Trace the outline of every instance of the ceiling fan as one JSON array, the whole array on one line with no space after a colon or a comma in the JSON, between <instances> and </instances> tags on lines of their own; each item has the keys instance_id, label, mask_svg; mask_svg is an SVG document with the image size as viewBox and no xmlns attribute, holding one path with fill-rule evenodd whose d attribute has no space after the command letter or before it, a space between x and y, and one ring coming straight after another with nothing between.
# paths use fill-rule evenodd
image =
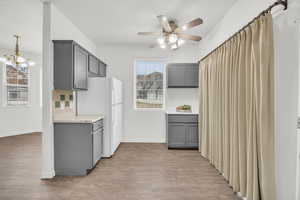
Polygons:
<instances>
[{"instance_id":1,"label":"ceiling fan","mask_svg":"<svg viewBox=\"0 0 300 200\"><path fill-rule=\"evenodd\" d=\"M186 34L184 31L197 26L203 23L203 20L199 18L193 20L179 27L176 21L177 20L169 20L166 16L162 15L157 16L157 17L162 27L162 32L138 32L138 35L151 36L158 36L157 41L159 46L164 49L168 47L173 50L175 50L179 47L185 43L185 40L200 41L202 38L199 36Z\"/></svg>"}]
</instances>

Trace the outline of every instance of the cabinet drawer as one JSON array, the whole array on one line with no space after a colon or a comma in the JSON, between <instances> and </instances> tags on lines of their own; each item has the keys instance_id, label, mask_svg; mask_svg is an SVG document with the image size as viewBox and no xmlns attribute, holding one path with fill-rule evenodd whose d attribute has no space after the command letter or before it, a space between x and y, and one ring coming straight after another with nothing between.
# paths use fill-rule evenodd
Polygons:
<instances>
[{"instance_id":1,"label":"cabinet drawer","mask_svg":"<svg viewBox=\"0 0 300 200\"><path fill-rule=\"evenodd\" d=\"M102 119L94 123L93 124L93 131L98 130L98 129L103 127L103 119Z\"/></svg>"},{"instance_id":2,"label":"cabinet drawer","mask_svg":"<svg viewBox=\"0 0 300 200\"><path fill-rule=\"evenodd\" d=\"M174 121L174 123L178 122L185 123L198 123L198 115L168 115L168 121L169 123L173 123Z\"/></svg>"}]
</instances>

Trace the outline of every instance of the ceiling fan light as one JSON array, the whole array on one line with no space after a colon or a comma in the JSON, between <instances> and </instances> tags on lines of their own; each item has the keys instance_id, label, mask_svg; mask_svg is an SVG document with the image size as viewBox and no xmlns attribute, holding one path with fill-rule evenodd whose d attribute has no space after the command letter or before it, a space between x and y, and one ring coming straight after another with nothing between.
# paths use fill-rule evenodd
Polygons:
<instances>
[{"instance_id":1,"label":"ceiling fan light","mask_svg":"<svg viewBox=\"0 0 300 200\"><path fill-rule=\"evenodd\" d=\"M185 25L183 25L182 28L183 31L187 30L187 26Z\"/></svg>"},{"instance_id":2,"label":"ceiling fan light","mask_svg":"<svg viewBox=\"0 0 300 200\"><path fill-rule=\"evenodd\" d=\"M163 16L162 19L163 21L167 21L167 17L165 16Z\"/></svg>"},{"instance_id":3,"label":"ceiling fan light","mask_svg":"<svg viewBox=\"0 0 300 200\"><path fill-rule=\"evenodd\" d=\"M178 42L178 46L180 46L184 44L185 42L185 40L184 40L180 38L179 40L178 38L177 44Z\"/></svg>"},{"instance_id":4,"label":"ceiling fan light","mask_svg":"<svg viewBox=\"0 0 300 200\"><path fill-rule=\"evenodd\" d=\"M161 43L160 48L165 49L166 49L167 45L166 47L166 44L162 44Z\"/></svg>"},{"instance_id":5,"label":"ceiling fan light","mask_svg":"<svg viewBox=\"0 0 300 200\"><path fill-rule=\"evenodd\" d=\"M158 44L163 45L161 44L165 44L165 38L163 37L159 37L157 40Z\"/></svg>"},{"instance_id":6,"label":"ceiling fan light","mask_svg":"<svg viewBox=\"0 0 300 200\"><path fill-rule=\"evenodd\" d=\"M178 36L175 34L170 34L168 38L169 43L172 43L170 44L175 43L176 43L178 39Z\"/></svg>"},{"instance_id":7,"label":"ceiling fan light","mask_svg":"<svg viewBox=\"0 0 300 200\"><path fill-rule=\"evenodd\" d=\"M174 50L178 48L178 45L177 44L173 44L169 47L173 50Z\"/></svg>"}]
</instances>

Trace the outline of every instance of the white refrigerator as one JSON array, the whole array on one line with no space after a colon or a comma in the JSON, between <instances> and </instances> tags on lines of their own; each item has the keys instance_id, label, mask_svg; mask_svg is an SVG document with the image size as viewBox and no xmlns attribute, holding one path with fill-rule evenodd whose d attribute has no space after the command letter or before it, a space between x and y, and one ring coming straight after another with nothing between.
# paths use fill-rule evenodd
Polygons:
<instances>
[{"instance_id":1,"label":"white refrigerator","mask_svg":"<svg viewBox=\"0 0 300 200\"><path fill-rule=\"evenodd\" d=\"M104 129L103 152L103 157L110 157L114 154L121 142L123 133L123 85L121 81L113 77L111 78L104 78L97 77L93 78L89 78L88 83L88 91L78 91L77 96L77 110L79 115L85 115L104 114Z\"/></svg>"}]
</instances>

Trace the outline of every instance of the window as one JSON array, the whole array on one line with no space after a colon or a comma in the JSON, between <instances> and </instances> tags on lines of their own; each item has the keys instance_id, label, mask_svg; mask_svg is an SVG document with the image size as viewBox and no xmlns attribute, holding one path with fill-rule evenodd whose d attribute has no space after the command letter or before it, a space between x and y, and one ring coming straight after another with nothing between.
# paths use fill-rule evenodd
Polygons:
<instances>
[{"instance_id":1,"label":"window","mask_svg":"<svg viewBox=\"0 0 300 200\"><path fill-rule=\"evenodd\" d=\"M134 86L135 96L134 101L135 109L152 109L150 110L159 109L164 109L164 102L165 98L164 97L165 93L164 89L165 83L165 64L163 61L151 60L135 60L134 81Z\"/></svg>"},{"instance_id":2,"label":"window","mask_svg":"<svg viewBox=\"0 0 300 200\"><path fill-rule=\"evenodd\" d=\"M17 69L9 65L6 65L6 74L5 72L6 78L5 84L6 96L6 103L8 106L21 105L27 105L28 103L28 89L29 87L28 68Z\"/></svg>"}]
</instances>

